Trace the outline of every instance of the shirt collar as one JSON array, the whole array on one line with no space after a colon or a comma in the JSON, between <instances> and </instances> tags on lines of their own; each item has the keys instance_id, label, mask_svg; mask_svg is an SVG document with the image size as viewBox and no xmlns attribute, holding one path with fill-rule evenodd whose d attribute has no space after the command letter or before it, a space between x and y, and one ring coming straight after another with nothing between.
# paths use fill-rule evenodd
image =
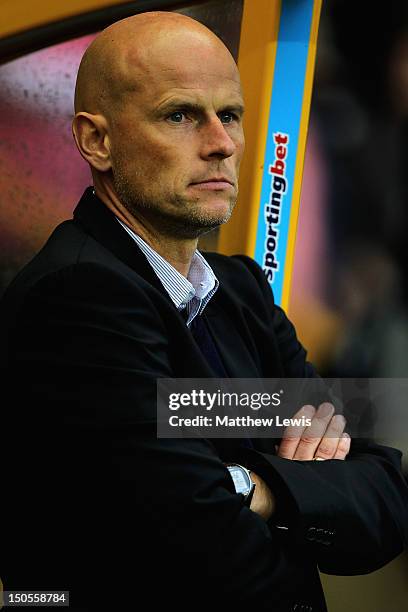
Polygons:
<instances>
[{"instance_id":1,"label":"shirt collar","mask_svg":"<svg viewBox=\"0 0 408 612\"><path fill-rule=\"evenodd\" d=\"M144 254L175 305L179 310L183 309L195 297L199 302L199 308L196 309L196 314L201 314L204 308L207 304L218 288L219 282L209 264L197 249L194 253L187 278L180 273L166 260L146 243L143 239L116 217L118 221L133 239Z\"/></svg>"}]
</instances>

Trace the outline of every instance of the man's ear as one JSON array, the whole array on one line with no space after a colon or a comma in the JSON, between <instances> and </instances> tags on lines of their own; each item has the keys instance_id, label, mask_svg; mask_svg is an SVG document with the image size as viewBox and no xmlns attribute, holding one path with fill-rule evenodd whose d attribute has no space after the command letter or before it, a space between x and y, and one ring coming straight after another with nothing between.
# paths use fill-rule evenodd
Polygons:
<instances>
[{"instance_id":1,"label":"man's ear","mask_svg":"<svg viewBox=\"0 0 408 612\"><path fill-rule=\"evenodd\" d=\"M72 125L72 132L78 149L81 155L92 167L101 172L105 172L111 169L110 144L107 122L103 115L96 115L85 112L80 112L75 115Z\"/></svg>"}]
</instances>

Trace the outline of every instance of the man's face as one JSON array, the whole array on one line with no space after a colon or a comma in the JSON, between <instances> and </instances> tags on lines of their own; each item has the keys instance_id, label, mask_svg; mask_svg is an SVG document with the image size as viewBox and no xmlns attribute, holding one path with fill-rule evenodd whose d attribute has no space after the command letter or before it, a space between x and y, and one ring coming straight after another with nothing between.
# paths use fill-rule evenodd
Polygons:
<instances>
[{"instance_id":1,"label":"man's face","mask_svg":"<svg viewBox=\"0 0 408 612\"><path fill-rule=\"evenodd\" d=\"M135 69L135 87L121 96L111 117L111 150L114 187L121 202L137 218L143 217L154 228L176 236L195 237L228 220L236 200L238 191L238 171L244 147L242 124L243 103L238 73L235 64L224 49L207 44L200 44L193 38L190 44L176 40L172 46L165 44L151 54L147 51L132 62L131 52L127 59L130 70Z\"/></svg>"}]
</instances>

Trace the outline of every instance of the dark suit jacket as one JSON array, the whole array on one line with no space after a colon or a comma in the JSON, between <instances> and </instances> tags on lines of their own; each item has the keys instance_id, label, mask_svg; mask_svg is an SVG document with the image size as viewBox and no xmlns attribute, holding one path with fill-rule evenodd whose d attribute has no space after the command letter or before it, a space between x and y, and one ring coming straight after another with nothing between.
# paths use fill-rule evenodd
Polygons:
<instances>
[{"instance_id":1,"label":"dark suit jacket","mask_svg":"<svg viewBox=\"0 0 408 612\"><path fill-rule=\"evenodd\" d=\"M88 189L74 213L74 219L60 224L42 250L15 279L3 299L1 314L3 389L8 395L3 422L7 437L4 446L1 575L6 589L70 589L72 608L85 610L109 604L112 610L139 609L140 598L147 599L146 608L207 609L244 609L280 611L326 610L317 569L336 574L366 573L382 566L400 553L407 538L408 494L400 470L400 451L372 444L354 448L347 461L302 462L276 458L272 441L255 440L255 449L242 448L238 442L199 439L169 440L156 437L156 379L162 377L214 377L185 323L140 250L107 209ZM292 326L281 309L274 305L272 293L260 267L247 256L229 257L209 252L206 256L221 284L204 313L230 377L299 377L315 375ZM268 523L244 506L223 463L228 460L244 463L265 479L277 498L277 512ZM286 524L288 530L277 529L276 524Z\"/></svg>"}]
</instances>

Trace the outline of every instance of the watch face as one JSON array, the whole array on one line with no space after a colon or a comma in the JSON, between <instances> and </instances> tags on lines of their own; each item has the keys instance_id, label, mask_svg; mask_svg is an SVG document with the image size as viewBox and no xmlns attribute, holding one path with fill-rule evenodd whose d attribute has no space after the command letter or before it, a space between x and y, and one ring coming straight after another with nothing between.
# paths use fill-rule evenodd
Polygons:
<instances>
[{"instance_id":1,"label":"watch face","mask_svg":"<svg viewBox=\"0 0 408 612\"><path fill-rule=\"evenodd\" d=\"M228 466L231 476L233 480L236 492L246 495L250 492L251 488L251 482L249 477L247 473L242 469L238 466Z\"/></svg>"}]
</instances>

